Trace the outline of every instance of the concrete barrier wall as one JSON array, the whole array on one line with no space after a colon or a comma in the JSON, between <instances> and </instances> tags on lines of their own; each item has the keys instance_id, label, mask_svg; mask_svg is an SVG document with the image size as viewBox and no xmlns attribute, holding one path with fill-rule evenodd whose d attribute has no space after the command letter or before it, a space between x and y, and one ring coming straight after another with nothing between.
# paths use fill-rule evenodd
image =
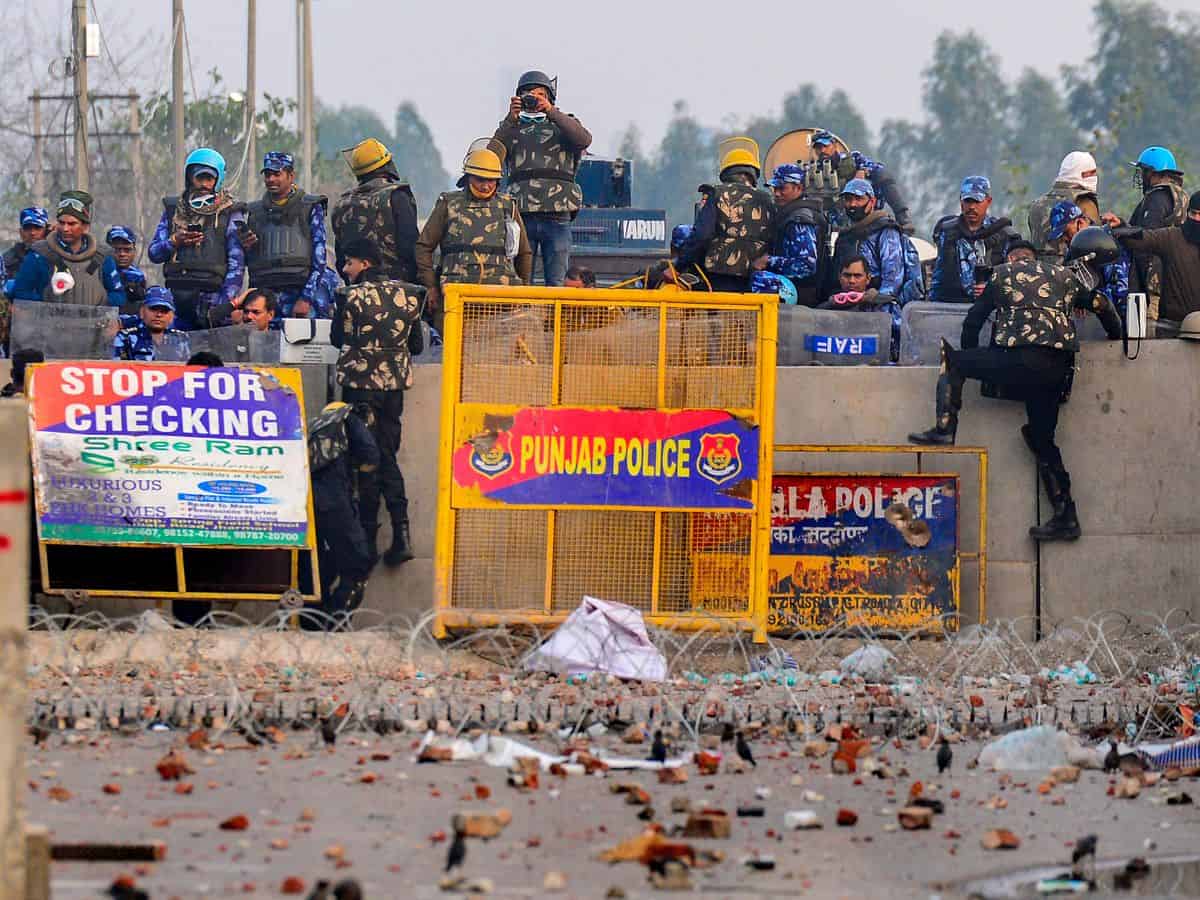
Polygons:
<instances>
[{"instance_id":1,"label":"concrete barrier wall","mask_svg":"<svg viewBox=\"0 0 1200 900\"><path fill-rule=\"evenodd\" d=\"M990 453L987 618L1025 618L1025 633L1034 634L1034 616L1040 612L1046 626L1105 608L1164 611L1177 606L1199 614L1194 587L1200 580L1200 511L1189 490L1200 421L1200 347L1178 340L1145 341L1137 361L1124 361L1119 344L1088 342L1080 356L1073 398L1063 409L1058 436L1073 483L1085 537L1077 543L1039 547L1027 536L1029 525L1050 515L1038 485L1035 466L1018 432L1025 413L1019 404L981 398L976 382L968 383L958 443L987 447ZM905 444L908 432L932 424L935 369L928 367L797 367L778 370L776 440L780 443ZM435 364L415 368L415 386L407 394L400 462L407 483L416 559L396 570L376 569L364 605L383 614L425 612L431 606L441 368ZM790 457L780 454L776 461L777 471L956 472L962 476L961 547L976 549L978 487L974 457L923 455L919 466L915 456L850 455ZM963 615L968 622L978 618L975 563L963 564ZM390 539L386 524L380 535L381 547Z\"/></svg>"}]
</instances>

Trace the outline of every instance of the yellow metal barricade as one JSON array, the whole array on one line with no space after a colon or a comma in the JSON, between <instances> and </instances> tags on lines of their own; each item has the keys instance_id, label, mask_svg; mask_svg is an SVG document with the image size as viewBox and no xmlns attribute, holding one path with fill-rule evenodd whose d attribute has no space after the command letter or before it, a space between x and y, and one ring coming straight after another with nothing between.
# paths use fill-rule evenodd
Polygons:
<instances>
[{"instance_id":1,"label":"yellow metal barricade","mask_svg":"<svg viewBox=\"0 0 1200 900\"><path fill-rule=\"evenodd\" d=\"M774 295L677 293L622 290L447 285L445 293L445 335L435 587L436 631L508 622L558 623L588 595L636 606L654 625L701 629L721 619L764 638L778 300Z\"/></svg>"}]
</instances>

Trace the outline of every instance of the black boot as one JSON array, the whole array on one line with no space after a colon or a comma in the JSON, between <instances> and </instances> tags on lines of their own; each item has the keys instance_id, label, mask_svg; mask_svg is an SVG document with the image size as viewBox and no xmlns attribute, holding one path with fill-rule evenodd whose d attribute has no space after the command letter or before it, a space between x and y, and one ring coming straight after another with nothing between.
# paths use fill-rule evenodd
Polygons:
<instances>
[{"instance_id":1,"label":"black boot","mask_svg":"<svg viewBox=\"0 0 1200 900\"><path fill-rule=\"evenodd\" d=\"M393 567L398 566L414 558L411 547L410 528L406 510L399 516L394 517L392 522L393 536L391 545L382 558L386 566Z\"/></svg>"},{"instance_id":2,"label":"black boot","mask_svg":"<svg viewBox=\"0 0 1200 900\"><path fill-rule=\"evenodd\" d=\"M936 391L936 409L937 421L934 427L925 431L909 434L909 439L913 444L930 445L953 445L955 441L959 410L962 404L962 395L963 379L954 372L946 372L939 376Z\"/></svg>"},{"instance_id":3,"label":"black boot","mask_svg":"<svg viewBox=\"0 0 1200 900\"><path fill-rule=\"evenodd\" d=\"M1039 473L1054 511L1052 518L1046 524L1030 528L1029 534L1035 541L1053 541L1076 540L1081 536L1081 529L1077 517L1075 505L1070 494L1070 479L1065 470L1056 470L1045 464L1039 464Z\"/></svg>"}]
</instances>

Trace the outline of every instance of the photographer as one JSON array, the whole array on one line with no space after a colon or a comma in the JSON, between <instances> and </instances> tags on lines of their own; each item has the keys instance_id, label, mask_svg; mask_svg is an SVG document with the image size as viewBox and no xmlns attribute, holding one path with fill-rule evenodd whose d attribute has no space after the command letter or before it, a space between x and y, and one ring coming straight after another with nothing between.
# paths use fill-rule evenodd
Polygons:
<instances>
[{"instance_id":1,"label":"photographer","mask_svg":"<svg viewBox=\"0 0 1200 900\"><path fill-rule=\"evenodd\" d=\"M525 226L534 257L541 255L545 285L562 285L568 264L571 242L570 224L582 205L582 192L575 179L580 158L592 141L592 135L571 115L556 108L557 82L538 70L521 75L507 115L493 135L493 148L504 158L508 179L508 192L515 200Z\"/></svg>"}]
</instances>

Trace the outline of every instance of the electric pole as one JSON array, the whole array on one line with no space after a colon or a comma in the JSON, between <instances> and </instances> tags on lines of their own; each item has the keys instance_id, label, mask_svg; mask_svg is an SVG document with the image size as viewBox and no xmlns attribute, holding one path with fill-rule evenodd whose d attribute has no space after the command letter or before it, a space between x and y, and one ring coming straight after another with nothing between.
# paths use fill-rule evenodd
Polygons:
<instances>
[{"instance_id":1,"label":"electric pole","mask_svg":"<svg viewBox=\"0 0 1200 900\"><path fill-rule=\"evenodd\" d=\"M251 172L256 171L258 164L256 145L256 125L255 121L256 107L256 0L247 0L247 62L245 108L247 125L247 163L252 166ZM248 178L247 185L251 184L252 180Z\"/></svg>"},{"instance_id":2,"label":"electric pole","mask_svg":"<svg viewBox=\"0 0 1200 900\"><path fill-rule=\"evenodd\" d=\"M87 73L87 0L73 0L73 58L75 114L74 129L74 187L79 190L87 191L89 187L88 144L87 122L90 108L89 103Z\"/></svg>"},{"instance_id":3,"label":"electric pole","mask_svg":"<svg viewBox=\"0 0 1200 900\"><path fill-rule=\"evenodd\" d=\"M185 146L184 111L183 47L184 33L184 17L183 0L172 0L172 25L173 31L172 60L172 145L175 168L175 177L184 179Z\"/></svg>"},{"instance_id":4,"label":"electric pole","mask_svg":"<svg viewBox=\"0 0 1200 900\"><path fill-rule=\"evenodd\" d=\"M303 104L301 108L302 150L302 183L306 190L312 190L313 152L313 122L314 108L313 85L312 24L311 10L312 0L300 0L302 11L302 88Z\"/></svg>"}]
</instances>

